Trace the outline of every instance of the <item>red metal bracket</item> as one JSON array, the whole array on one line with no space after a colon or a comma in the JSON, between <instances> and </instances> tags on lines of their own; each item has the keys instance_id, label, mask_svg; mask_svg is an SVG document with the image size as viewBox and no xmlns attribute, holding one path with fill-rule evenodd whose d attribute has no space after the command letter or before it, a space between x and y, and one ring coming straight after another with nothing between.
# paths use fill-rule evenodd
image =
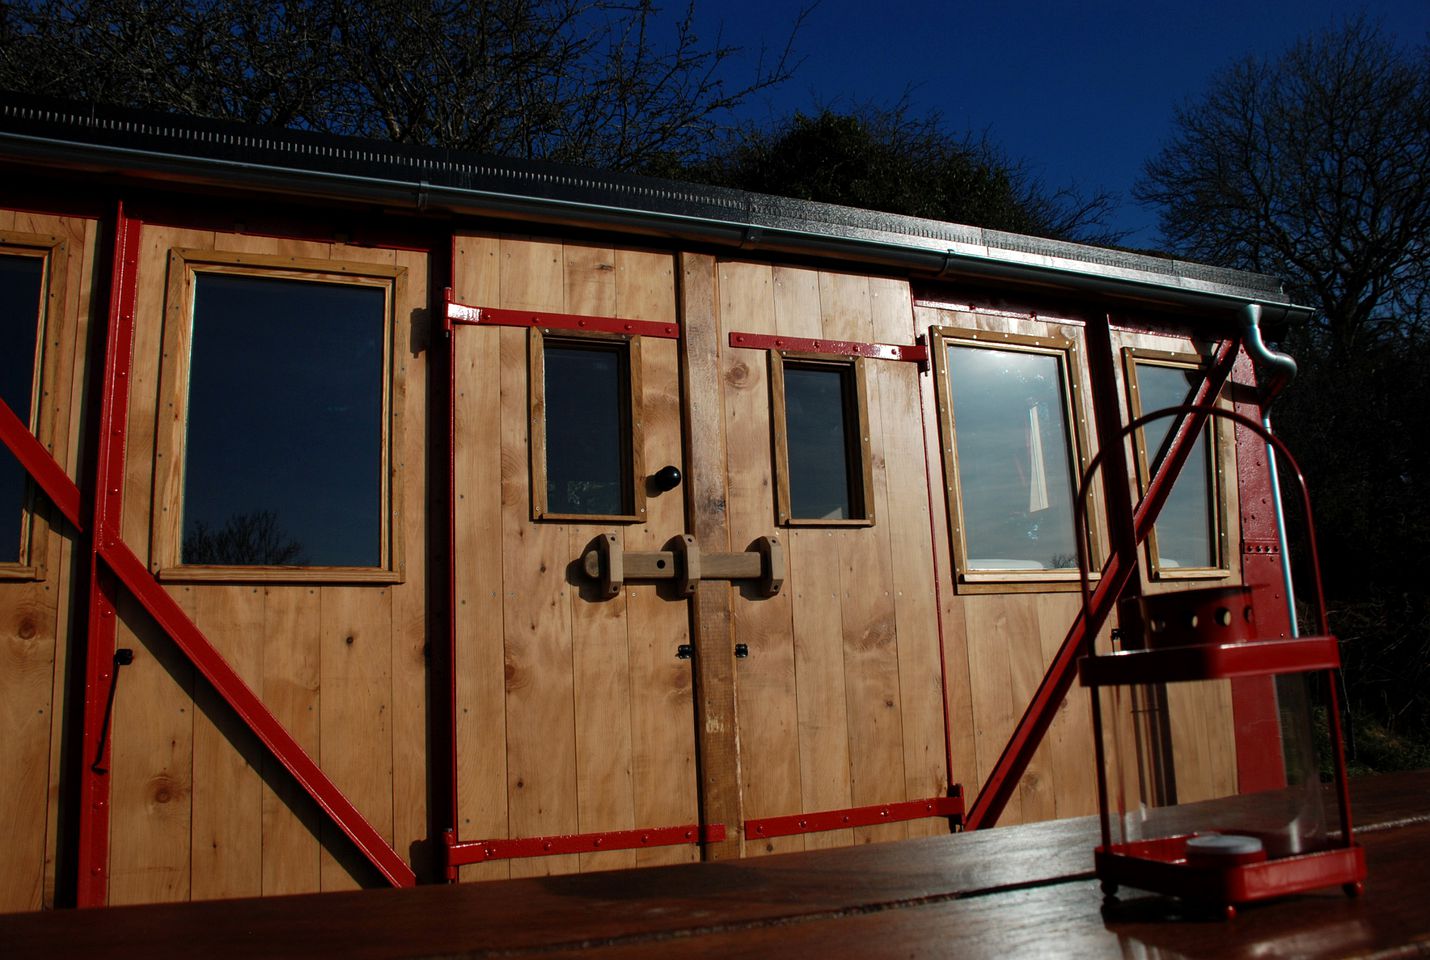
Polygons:
<instances>
[{"instance_id":1,"label":"red metal bracket","mask_svg":"<svg viewBox=\"0 0 1430 960\"><path fill-rule=\"evenodd\" d=\"M449 333L457 325L534 327L565 330L612 333L677 340L680 335L677 324L630 319L566 314L538 311L502 309L464 305L453 300L451 288L445 288L446 326Z\"/></svg>"},{"instance_id":2,"label":"red metal bracket","mask_svg":"<svg viewBox=\"0 0 1430 960\"><path fill-rule=\"evenodd\" d=\"M767 350L771 349L861 357L875 359L926 363L928 359L928 347L923 344L903 345L792 337L750 333L732 332L729 336L729 347Z\"/></svg>"},{"instance_id":3,"label":"red metal bracket","mask_svg":"<svg viewBox=\"0 0 1430 960\"><path fill-rule=\"evenodd\" d=\"M950 818L957 825L962 823L964 807L960 786L954 785L951 796L775 817L752 819L745 822L746 838L769 838L936 817Z\"/></svg>"},{"instance_id":4,"label":"red metal bracket","mask_svg":"<svg viewBox=\"0 0 1430 960\"><path fill-rule=\"evenodd\" d=\"M7 447L39 487L56 506L64 517L80 531L85 528L81 520L81 497L79 488L69 477L51 454L30 431L24 422L20 420L4 401L0 399L0 443Z\"/></svg>"},{"instance_id":5,"label":"red metal bracket","mask_svg":"<svg viewBox=\"0 0 1430 960\"><path fill-rule=\"evenodd\" d=\"M451 831L447 835L447 862L450 871L459 866L495 860L644 848L649 847L722 842L727 836L724 824L699 825L688 824L677 826L513 839L497 839L457 842Z\"/></svg>"}]
</instances>

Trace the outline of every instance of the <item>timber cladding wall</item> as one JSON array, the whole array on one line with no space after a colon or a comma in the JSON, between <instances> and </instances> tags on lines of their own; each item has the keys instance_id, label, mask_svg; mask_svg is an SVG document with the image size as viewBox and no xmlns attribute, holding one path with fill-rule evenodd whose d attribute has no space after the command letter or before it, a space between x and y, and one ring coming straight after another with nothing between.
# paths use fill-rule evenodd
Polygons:
<instances>
[{"instance_id":1,"label":"timber cladding wall","mask_svg":"<svg viewBox=\"0 0 1430 960\"><path fill-rule=\"evenodd\" d=\"M452 250L454 299L481 307L650 321L678 328L679 338L644 337L630 349L631 431L645 501L627 516L535 518L545 472L531 446L545 431L538 334L516 326L459 326L452 332L457 836L464 842L722 823L728 834L717 855L749 855L941 833L947 821L930 818L766 839L742 835L745 820L940 797L956 782L972 793L986 778L1078 608L1066 582L971 593L959 578L950 531L937 379L911 362L869 359L861 364L858 517L781 523L778 468L785 400L770 388L780 356L731 344L733 333L906 345L937 327L1068 338L1087 350L1081 320L915 302L905 279L600 243L459 231ZM424 877L436 876L427 790L446 757L431 752L427 644L440 641L427 620L439 577L427 508L443 456L430 446L433 320L427 253L144 225L141 238L122 535L209 639L385 840ZM370 568L232 569L181 557L186 358L195 265L212 271L336 283L357 276L387 292L382 545ZM119 645L137 652L118 684L112 724L111 904L340 889L373 881L372 872L131 598L122 601ZM35 527L48 552L44 579L0 580L0 717L0 911L53 904L67 656L82 631L84 597L73 598L72 533L43 515ZM78 478L87 327L103 311L88 299L98 268L95 221L0 212L0 233L63 237L68 255L47 320L42 437ZM776 537L788 557L783 590L765 597L747 581L703 580L692 600L668 581L628 581L614 598L599 597L580 560L595 538L612 534L627 553L658 551L688 532L706 553L748 551L759 538ZM1091 813L1096 806L1087 697L1076 687L1025 774L1003 823ZM697 845L678 845L480 862L460 868L462 881L696 860ZM1235 751L1228 733L1224 753L1179 757L1178 782L1188 799L1235 790ZM1175 714L1193 722L1230 698L1215 685L1171 702ZM1122 332L1118 346L1186 352L1195 346L1186 335ZM668 464L685 471L685 486L663 491L645 479ZM789 363L840 370L841 358L789 356ZM1161 580L1147 589L1183 589L1192 581ZM1222 436L1227 476L1235 476L1229 439ZM1236 516L1232 482L1224 517Z\"/></svg>"}]
</instances>

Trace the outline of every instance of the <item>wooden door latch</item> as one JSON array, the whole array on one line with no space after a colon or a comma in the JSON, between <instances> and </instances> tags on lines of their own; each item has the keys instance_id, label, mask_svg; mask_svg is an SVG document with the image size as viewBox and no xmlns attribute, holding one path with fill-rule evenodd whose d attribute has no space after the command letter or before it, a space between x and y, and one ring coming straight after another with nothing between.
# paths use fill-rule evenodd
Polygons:
<instances>
[{"instance_id":1,"label":"wooden door latch","mask_svg":"<svg viewBox=\"0 0 1430 960\"><path fill-rule=\"evenodd\" d=\"M618 596L626 580L675 580L681 596L692 596L700 580L754 580L761 596L772 597L781 589L786 569L783 545L776 536L763 536L754 541L749 550L737 553L702 553L692 535L677 536L668 545L670 550L650 552L625 552L616 534L609 533L598 536L583 557L583 569L587 576L599 582L601 595L608 598Z\"/></svg>"}]
</instances>

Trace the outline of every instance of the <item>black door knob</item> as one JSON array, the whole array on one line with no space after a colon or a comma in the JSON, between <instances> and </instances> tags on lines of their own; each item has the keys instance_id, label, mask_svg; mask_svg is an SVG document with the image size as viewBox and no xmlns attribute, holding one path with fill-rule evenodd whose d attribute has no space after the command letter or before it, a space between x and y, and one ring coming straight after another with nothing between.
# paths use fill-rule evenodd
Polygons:
<instances>
[{"instance_id":1,"label":"black door knob","mask_svg":"<svg viewBox=\"0 0 1430 960\"><path fill-rule=\"evenodd\" d=\"M682 477L681 471L675 465L667 465L652 475L651 480L658 491L665 492L671 490L680 484Z\"/></svg>"}]
</instances>

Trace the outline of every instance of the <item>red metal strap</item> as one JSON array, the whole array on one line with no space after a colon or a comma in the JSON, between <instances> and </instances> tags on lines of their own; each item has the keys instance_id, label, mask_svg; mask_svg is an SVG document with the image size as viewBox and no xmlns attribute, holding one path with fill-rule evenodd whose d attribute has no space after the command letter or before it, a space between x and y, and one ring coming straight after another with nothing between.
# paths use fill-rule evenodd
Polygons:
<instances>
[{"instance_id":1,"label":"red metal strap","mask_svg":"<svg viewBox=\"0 0 1430 960\"><path fill-rule=\"evenodd\" d=\"M964 810L960 787L955 786L953 796L835 810L747 820L745 826L746 838L768 838L935 817L948 817L961 824Z\"/></svg>"},{"instance_id":2,"label":"red metal strap","mask_svg":"<svg viewBox=\"0 0 1430 960\"><path fill-rule=\"evenodd\" d=\"M678 339L680 334L677 324L619 318L565 314L539 311L502 309L470 306L452 300L451 289L446 289L446 323L449 331L456 325L535 327L551 329L626 334L655 338Z\"/></svg>"},{"instance_id":3,"label":"red metal strap","mask_svg":"<svg viewBox=\"0 0 1430 960\"><path fill-rule=\"evenodd\" d=\"M53 457L4 401L0 399L0 442L11 451L21 465L71 524L82 531L84 527L81 521L81 498L79 489Z\"/></svg>"},{"instance_id":4,"label":"red metal strap","mask_svg":"<svg viewBox=\"0 0 1430 960\"><path fill-rule=\"evenodd\" d=\"M513 839L495 839L459 842L448 840L448 866L452 867L495 860L688 844L715 843L725 840L726 830L723 824L705 825L690 824L678 826Z\"/></svg>"},{"instance_id":5,"label":"red metal strap","mask_svg":"<svg viewBox=\"0 0 1430 960\"><path fill-rule=\"evenodd\" d=\"M768 350L773 349L862 357L873 359L910 361L922 363L928 361L928 347L922 344L902 345L793 337L751 333L732 332L729 336L729 345L733 348L742 348Z\"/></svg>"}]
</instances>

